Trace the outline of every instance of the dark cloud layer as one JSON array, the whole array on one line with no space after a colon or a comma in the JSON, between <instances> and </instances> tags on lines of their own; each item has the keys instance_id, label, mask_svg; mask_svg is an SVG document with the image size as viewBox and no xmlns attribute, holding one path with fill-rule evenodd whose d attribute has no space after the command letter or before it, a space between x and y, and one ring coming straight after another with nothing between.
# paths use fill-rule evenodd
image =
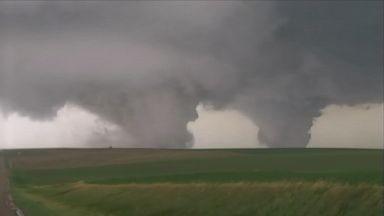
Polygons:
<instances>
[{"instance_id":1,"label":"dark cloud layer","mask_svg":"<svg viewBox=\"0 0 384 216\"><path fill-rule=\"evenodd\" d=\"M46 119L55 115L56 111L67 103L76 104L121 127L136 140L134 146L153 147L182 147L193 144L193 140L186 128L187 123L197 118L196 107L198 103L210 104L217 109L235 108L248 116L260 127L259 140L272 147L303 147L308 143L313 119L319 116L321 109L330 104L344 104L377 103L382 102L383 58L383 6L381 1L297 2L269 1L247 2L190 2L186 1L156 2L65 2L28 2L0 2L0 103L4 110L16 111L36 119Z\"/></svg>"}]
</instances>

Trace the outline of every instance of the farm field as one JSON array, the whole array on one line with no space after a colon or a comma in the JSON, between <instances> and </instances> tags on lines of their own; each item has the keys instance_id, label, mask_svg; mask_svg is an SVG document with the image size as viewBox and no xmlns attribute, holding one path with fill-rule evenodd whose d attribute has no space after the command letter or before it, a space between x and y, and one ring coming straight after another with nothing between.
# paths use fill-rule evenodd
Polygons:
<instances>
[{"instance_id":1,"label":"farm field","mask_svg":"<svg viewBox=\"0 0 384 216\"><path fill-rule=\"evenodd\" d=\"M161 215L287 215L383 215L383 155L381 150L338 149L273 149L193 150L113 149L42 149L40 150L14 150L5 152L6 161L11 173L11 188L16 203L28 216L63 215L69 216L86 215L92 216Z\"/></svg>"}]
</instances>

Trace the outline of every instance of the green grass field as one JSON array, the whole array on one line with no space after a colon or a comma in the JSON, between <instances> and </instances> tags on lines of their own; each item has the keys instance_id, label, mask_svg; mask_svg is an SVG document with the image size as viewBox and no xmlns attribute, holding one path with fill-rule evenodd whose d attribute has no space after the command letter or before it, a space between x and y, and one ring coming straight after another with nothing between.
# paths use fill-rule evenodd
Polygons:
<instances>
[{"instance_id":1,"label":"green grass field","mask_svg":"<svg viewBox=\"0 0 384 216\"><path fill-rule=\"evenodd\" d=\"M6 152L7 161L12 173L11 182L13 194L17 204L30 216L60 215L71 216L103 216L186 215L221 215L290 215L295 216L306 215L383 215L383 154L381 150L311 149L268 149L246 150L162 150L140 149L76 149L78 150L15 150Z\"/></svg>"}]
</instances>

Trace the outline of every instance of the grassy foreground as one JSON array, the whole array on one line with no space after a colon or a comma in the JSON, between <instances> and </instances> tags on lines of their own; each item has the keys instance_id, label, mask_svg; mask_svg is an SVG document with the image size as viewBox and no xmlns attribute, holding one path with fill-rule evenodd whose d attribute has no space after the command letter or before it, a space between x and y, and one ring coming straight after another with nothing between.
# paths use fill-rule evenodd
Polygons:
<instances>
[{"instance_id":1,"label":"grassy foreground","mask_svg":"<svg viewBox=\"0 0 384 216\"><path fill-rule=\"evenodd\" d=\"M106 149L104 150L28 150L7 152L8 163L12 171L11 183L16 202L29 216L48 216L52 215L63 216L120 216L203 215L229 215L290 215L294 216L307 215L357 215L383 216L382 155L380 150L283 149L261 150L153 150L134 149L128 150Z\"/></svg>"},{"instance_id":2,"label":"grassy foreground","mask_svg":"<svg viewBox=\"0 0 384 216\"><path fill-rule=\"evenodd\" d=\"M381 215L382 207L382 188L378 186L362 185L354 186L322 182L312 183L300 183L276 182L274 183L223 183L219 184L201 183L165 183L143 184L105 185L78 183L57 186L31 187L15 190L20 204L35 215L69 215L73 216L110 215L122 216L133 215L141 216L148 215L170 215L175 216L204 215L208 216L219 215L223 216L230 215L310 215L314 216L319 215Z\"/></svg>"}]
</instances>

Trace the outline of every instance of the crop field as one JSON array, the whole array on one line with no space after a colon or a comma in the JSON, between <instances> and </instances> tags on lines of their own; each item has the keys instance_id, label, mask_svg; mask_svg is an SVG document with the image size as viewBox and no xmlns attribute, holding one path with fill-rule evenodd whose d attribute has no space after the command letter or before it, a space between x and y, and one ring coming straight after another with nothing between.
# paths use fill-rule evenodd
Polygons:
<instances>
[{"instance_id":1,"label":"crop field","mask_svg":"<svg viewBox=\"0 0 384 216\"><path fill-rule=\"evenodd\" d=\"M40 150L14 150L5 152L6 161L11 173L11 189L17 205L29 216L157 216L190 216L263 215L290 215L295 216L306 215L354 215L379 216L383 215L383 155L381 150L338 149L314 149L200 150L111 149L42 149Z\"/></svg>"}]
</instances>

